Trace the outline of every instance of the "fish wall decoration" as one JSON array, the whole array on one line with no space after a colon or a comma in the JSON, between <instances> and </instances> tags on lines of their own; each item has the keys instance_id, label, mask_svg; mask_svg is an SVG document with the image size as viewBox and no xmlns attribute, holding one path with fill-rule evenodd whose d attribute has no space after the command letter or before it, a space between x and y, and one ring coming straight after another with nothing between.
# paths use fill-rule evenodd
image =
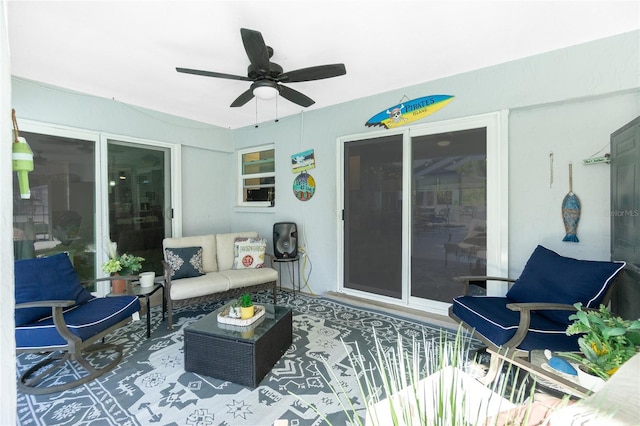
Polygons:
<instances>
[{"instance_id":1,"label":"fish wall decoration","mask_svg":"<svg viewBox=\"0 0 640 426\"><path fill-rule=\"evenodd\" d=\"M581 204L579 199L573 191L572 184L572 164L569 164L569 193L564 197L562 205L562 215L566 234L562 241L569 242L579 242L577 235L577 229L580 217L581 209Z\"/></svg>"},{"instance_id":2,"label":"fish wall decoration","mask_svg":"<svg viewBox=\"0 0 640 426\"><path fill-rule=\"evenodd\" d=\"M423 118L441 109L453 100L454 96L448 95L432 95L411 100L393 106L371 117L365 124L367 127L378 126L385 127L388 129L401 126Z\"/></svg>"}]
</instances>

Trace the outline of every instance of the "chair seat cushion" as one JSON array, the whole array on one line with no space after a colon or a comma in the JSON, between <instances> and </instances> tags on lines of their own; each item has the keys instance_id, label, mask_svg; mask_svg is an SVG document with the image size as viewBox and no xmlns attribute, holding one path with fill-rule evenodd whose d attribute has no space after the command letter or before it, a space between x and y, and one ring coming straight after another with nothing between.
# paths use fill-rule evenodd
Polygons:
<instances>
[{"instance_id":1,"label":"chair seat cushion","mask_svg":"<svg viewBox=\"0 0 640 426\"><path fill-rule=\"evenodd\" d=\"M452 313L464 323L474 325L476 331L497 346L501 346L513 337L518 327L520 316L519 312L508 309L506 305L515 301L502 297L486 297L462 296L453 299ZM575 351L579 349L577 341L579 336L569 336L565 335L566 325L552 321L542 315L531 312L531 324L529 332L518 348L527 351L534 349L550 349L554 351Z\"/></svg>"},{"instance_id":2,"label":"chair seat cushion","mask_svg":"<svg viewBox=\"0 0 640 426\"><path fill-rule=\"evenodd\" d=\"M119 296L115 297L95 298L83 304L71 307L64 312L64 319L71 333L77 336L83 341L105 330L132 315L140 310L140 302L136 296ZM45 351L49 348L68 344L57 332L53 322L53 318L50 316L39 321L29 324L16 327L15 332L17 349L41 349Z\"/></svg>"},{"instance_id":3,"label":"chair seat cushion","mask_svg":"<svg viewBox=\"0 0 640 426\"><path fill-rule=\"evenodd\" d=\"M598 307L617 273L625 267L625 262L593 261L576 259L562 256L542 246L537 246L527 262L523 271L506 295L510 299L517 302L538 302L568 304L572 305L580 301L584 307ZM563 323L565 327L572 322L568 319L571 311L541 311L540 314L554 321Z\"/></svg>"}]
</instances>

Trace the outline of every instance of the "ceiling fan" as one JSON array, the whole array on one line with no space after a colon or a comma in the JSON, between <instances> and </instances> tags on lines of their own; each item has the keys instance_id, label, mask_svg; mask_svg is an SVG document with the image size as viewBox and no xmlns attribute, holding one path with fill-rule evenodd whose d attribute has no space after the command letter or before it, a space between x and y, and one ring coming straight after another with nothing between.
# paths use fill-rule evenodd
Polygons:
<instances>
[{"instance_id":1,"label":"ceiling fan","mask_svg":"<svg viewBox=\"0 0 640 426\"><path fill-rule=\"evenodd\" d=\"M265 99L271 98L279 94L284 98L303 107L309 107L316 101L297 91L281 84L318 80L344 75L346 71L344 64L331 64L304 68L288 72L283 72L283 67L269 60L273 54L273 49L266 45L260 32L253 30L241 28L241 35L245 50L250 61L246 77L216 72L182 68L175 68L179 72L204 76L253 82L250 87L232 102L231 107L240 107L244 105L255 96Z\"/></svg>"}]
</instances>

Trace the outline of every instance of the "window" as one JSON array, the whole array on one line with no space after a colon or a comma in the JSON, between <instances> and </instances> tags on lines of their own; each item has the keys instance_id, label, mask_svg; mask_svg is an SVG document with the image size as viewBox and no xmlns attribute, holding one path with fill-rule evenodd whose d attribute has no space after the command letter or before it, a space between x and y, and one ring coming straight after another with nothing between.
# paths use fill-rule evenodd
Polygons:
<instances>
[{"instance_id":1,"label":"window","mask_svg":"<svg viewBox=\"0 0 640 426\"><path fill-rule=\"evenodd\" d=\"M259 148L253 148L239 151L238 153L240 176L239 186L240 191L238 200L240 206L273 206L275 199L275 165L274 146L270 145Z\"/></svg>"}]
</instances>

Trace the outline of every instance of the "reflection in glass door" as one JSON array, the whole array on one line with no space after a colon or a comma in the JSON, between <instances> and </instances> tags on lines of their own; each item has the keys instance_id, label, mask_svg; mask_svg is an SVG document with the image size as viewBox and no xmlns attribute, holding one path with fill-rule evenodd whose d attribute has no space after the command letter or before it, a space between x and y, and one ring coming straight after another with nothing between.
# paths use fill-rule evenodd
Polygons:
<instances>
[{"instance_id":1,"label":"reflection in glass door","mask_svg":"<svg viewBox=\"0 0 640 426\"><path fill-rule=\"evenodd\" d=\"M402 183L403 139L402 135L390 136L349 142L344 145L344 287L395 298L402 298Z\"/></svg>"},{"instance_id":2,"label":"reflection in glass door","mask_svg":"<svg viewBox=\"0 0 640 426\"><path fill-rule=\"evenodd\" d=\"M453 297L461 294L461 287L451 278L462 275L486 275L487 245L487 144L486 127L467 130L412 137L412 237L411 260L411 296L450 303Z\"/></svg>"},{"instance_id":3,"label":"reflection in glass door","mask_svg":"<svg viewBox=\"0 0 640 426\"><path fill-rule=\"evenodd\" d=\"M128 253L145 258L143 265L143 271L154 271L157 275L162 273L162 243L164 236L171 236L170 181L170 150L165 148L108 140L108 167L109 237L111 241L116 242L119 253Z\"/></svg>"},{"instance_id":4,"label":"reflection in glass door","mask_svg":"<svg viewBox=\"0 0 640 426\"><path fill-rule=\"evenodd\" d=\"M58 253L67 252L81 280L95 279L95 250L96 244L95 219L95 141L20 131L20 135L26 139L34 154L34 170L28 174L31 197L27 199L21 199L18 183L17 173L13 173L14 186L13 193L13 225L14 253L15 259L21 259L52 255Z\"/></svg>"}]
</instances>

